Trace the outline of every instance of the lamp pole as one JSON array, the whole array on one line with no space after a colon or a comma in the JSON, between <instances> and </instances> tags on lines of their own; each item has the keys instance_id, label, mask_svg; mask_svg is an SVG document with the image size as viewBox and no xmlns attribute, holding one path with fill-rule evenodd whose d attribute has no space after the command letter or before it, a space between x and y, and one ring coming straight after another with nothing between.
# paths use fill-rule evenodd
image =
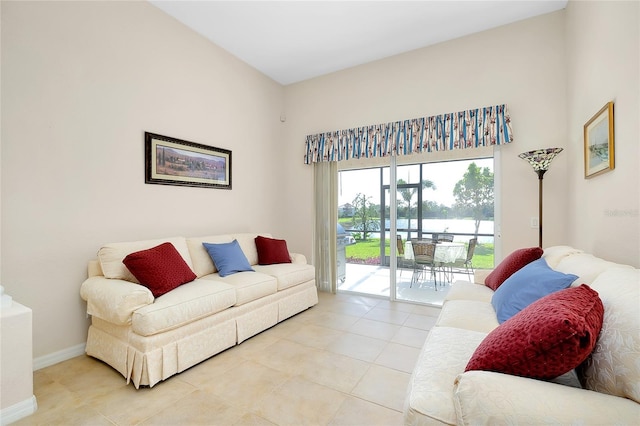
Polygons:
<instances>
[{"instance_id":1,"label":"lamp pole","mask_svg":"<svg viewBox=\"0 0 640 426\"><path fill-rule=\"evenodd\" d=\"M564 148L548 148L546 149L542 149L526 152L519 154L519 158L526 160L531 164L539 179L539 214L538 218L539 238L539 247L542 248L543 220L543 176L549 168L551 162Z\"/></svg>"},{"instance_id":2,"label":"lamp pole","mask_svg":"<svg viewBox=\"0 0 640 426\"><path fill-rule=\"evenodd\" d=\"M543 228L543 176L546 170L539 170L537 171L539 182L539 214L538 219L539 217L539 247L542 248Z\"/></svg>"}]
</instances>

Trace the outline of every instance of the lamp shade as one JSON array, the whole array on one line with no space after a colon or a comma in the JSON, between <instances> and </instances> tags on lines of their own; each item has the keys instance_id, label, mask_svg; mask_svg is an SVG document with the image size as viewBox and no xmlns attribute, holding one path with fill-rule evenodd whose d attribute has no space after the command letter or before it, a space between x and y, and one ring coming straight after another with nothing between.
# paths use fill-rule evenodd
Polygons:
<instances>
[{"instance_id":1,"label":"lamp shade","mask_svg":"<svg viewBox=\"0 0 640 426\"><path fill-rule=\"evenodd\" d=\"M532 166L535 172L544 171L548 170L551 162L559 153L563 151L563 148L548 148L544 149L540 149L526 152L519 154L519 158L527 160Z\"/></svg>"}]
</instances>

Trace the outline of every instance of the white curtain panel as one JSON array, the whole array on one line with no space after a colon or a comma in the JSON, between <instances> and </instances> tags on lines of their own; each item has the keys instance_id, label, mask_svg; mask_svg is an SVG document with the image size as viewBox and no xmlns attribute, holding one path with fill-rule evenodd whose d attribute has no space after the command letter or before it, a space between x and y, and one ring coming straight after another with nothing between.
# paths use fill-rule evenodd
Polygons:
<instances>
[{"instance_id":1,"label":"white curtain panel","mask_svg":"<svg viewBox=\"0 0 640 426\"><path fill-rule=\"evenodd\" d=\"M336 162L321 162L314 164L315 223L314 238L313 260L316 270L316 283L319 290L335 294L337 290L337 249L336 245L337 231L337 183L338 175Z\"/></svg>"}]
</instances>

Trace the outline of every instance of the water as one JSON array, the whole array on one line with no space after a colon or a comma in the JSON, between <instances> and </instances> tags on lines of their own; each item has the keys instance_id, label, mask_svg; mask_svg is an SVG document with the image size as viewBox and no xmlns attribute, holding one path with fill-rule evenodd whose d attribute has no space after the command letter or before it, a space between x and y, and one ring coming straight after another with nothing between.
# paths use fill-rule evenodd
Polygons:
<instances>
[{"instance_id":1,"label":"water","mask_svg":"<svg viewBox=\"0 0 640 426\"><path fill-rule=\"evenodd\" d=\"M459 241L469 240L475 231L475 221L471 219L422 219L422 228L423 234L429 234L433 232L438 233L455 233L470 234L469 237L463 236L456 236L454 240ZM478 230L479 234L494 234L494 221L485 220L480 222L480 226ZM408 223L408 219L397 219L397 228L402 229L409 228ZM485 237L479 236L478 243L493 243L494 237ZM398 235L402 236L403 240L407 240L407 232L399 230ZM380 232L374 232L370 234L370 238L380 238ZM411 219L411 228L417 228L417 219ZM385 225L388 229L391 223L387 219ZM413 232L411 236L413 238L417 237Z\"/></svg>"}]
</instances>

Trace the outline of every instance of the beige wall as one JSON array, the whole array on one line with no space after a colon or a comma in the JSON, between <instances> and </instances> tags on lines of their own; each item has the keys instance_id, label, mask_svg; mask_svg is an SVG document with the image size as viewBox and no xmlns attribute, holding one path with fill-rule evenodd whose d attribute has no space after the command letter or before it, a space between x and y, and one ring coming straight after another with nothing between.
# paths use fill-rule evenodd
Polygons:
<instances>
[{"instance_id":1,"label":"beige wall","mask_svg":"<svg viewBox=\"0 0 640 426\"><path fill-rule=\"evenodd\" d=\"M2 2L2 284L14 299L33 309L34 358L84 343L87 329L86 307L79 295L79 286L86 277L86 265L103 243L180 235L189 236L238 231L270 231L278 220L280 191L272 182L280 180L277 154L280 142L283 87L183 26L147 2ZM232 191L144 184L144 130L233 150L233 187Z\"/></svg>"},{"instance_id":2,"label":"beige wall","mask_svg":"<svg viewBox=\"0 0 640 426\"><path fill-rule=\"evenodd\" d=\"M619 2L570 2L567 8L567 50L568 156L575 160L569 163L570 189L570 208L568 215L569 240L573 245L599 256L640 267L640 84L640 3L636 1ZM589 179L584 179L583 158L583 125L609 101L614 101L615 170Z\"/></svg>"},{"instance_id":3,"label":"beige wall","mask_svg":"<svg viewBox=\"0 0 640 426\"><path fill-rule=\"evenodd\" d=\"M291 215L290 220L301 231L295 236L298 245L306 244L310 254L313 217L312 197L308 190L312 187L312 167L302 165L303 143L306 134L411 118L504 103L509 105L515 142L498 148L496 188L501 188L501 236L502 254L523 246L538 245L538 231L530 227L530 217L538 215L538 179L531 167L517 156L521 152L544 147L566 147L566 78L564 40L564 11L550 14L408 53L286 87L285 108L288 116L285 141L296 151L287 161L287 204L298 203L301 214ZM566 222L569 156L561 155L555 160L552 168L545 177L544 245L567 244Z\"/></svg>"}]
</instances>

